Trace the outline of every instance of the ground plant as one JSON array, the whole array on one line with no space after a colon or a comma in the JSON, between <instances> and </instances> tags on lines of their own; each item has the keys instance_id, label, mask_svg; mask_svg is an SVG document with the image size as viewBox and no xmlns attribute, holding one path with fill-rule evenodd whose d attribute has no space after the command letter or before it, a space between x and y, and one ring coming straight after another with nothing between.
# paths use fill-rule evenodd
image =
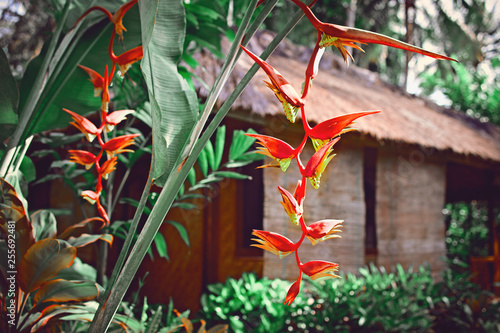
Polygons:
<instances>
[{"instance_id":1,"label":"ground plant","mask_svg":"<svg viewBox=\"0 0 500 333\"><path fill-rule=\"evenodd\" d=\"M255 245L281 257L291 255L295 257L298 273L296 280L282 297L260 300L276 317L293 309L295 300L300 299L304 275L313 280L339 278L337 263L317 260L301 263L298 250L306 237L314 244L337 237L343 220L327 219L310 223L305 221L303 209L308 179L314 189L319 190L321 176L334 156L334 147L356 119L376 114L379 110L359 111L333 118L312 126L307 119L307 99L314 91L313 84L325 47L334 46L339 50L346 63L354 59L347 48L362 50L360 44L381 44L443 60L455 60L377 33L319 21L311 9L317 0L304 3L299 0L291 0L299 8L262 54L255 54L245 47L276 4L278 0L250 0L236 18L237 32L214 27L229 1L219 0L211 4L203 2L134 0L125 3L108 0L90 7L84 1L54 1L59 24L40 55L29 64L19 87L10 72L6 57L2 52L0 67L6 78L5 90L0 93L2 154L0 175L3 179L4 201L2 207L2 245L7 249L9 236L16 233L14 269L17 273L14 296L5 289L8 271L3 272L2 307L6 314L6 304L15 303L16 310L13 325L8 324L8 330L36 331L39 322L47 325L46 310L35 307L22 317L28 294L34 294L34 304L40 304L40 292L56 284L59 271L41 275L25 262L32 256L43 257L39 242L65 254L64 268L71 267L77 251L57 238L57 232L47 232L42 239L34 236L45 228L30 228L34 220L24 213L28 204L23 195L23 185L28 177L30 161L26 154L35 134L64 126L70 121L85 141L84 149L69 149L70 161L93 171L90 187L80 190L80 196L96 207L97 216L91 221L100 221L110 231L114 202L105 189L106 182L121 162L125 164L141 134L129 127L129 132L117 130L136 110L115 108L114 82L122 82L132 66L140 66L148 97L146 110L151 118L151 166L140 200L134 202L136 209L134 217L123 230L124 242L111 274L103 278L104 290L75 299L54 298L50 310L61 309L50 317L56 322L75 320L91 321L88 332L106 332L114 322L124 328L138 321L122 322L119 310L132 280L171 207L181 205L186 179L195 189L225 177L245 177L228 170L220 170L221 145L209 143L233 104L257 70L262 69L268 77L267 85L276 96L289 122L301 121L304 134L300 146L294 147L279 139L254 133L233 135L233 159L228 162L232 165L242 165L259 158L245 153L256 139L260 145L259 152L275 161L266 167L278 167L285 173L291 162L296 162L300 172L294 193L278 185L285 213L302 232L300 240L294 241L272 231L254 230ZM304 83L300 93L265 60L304 15L317 33L315 46L304 73ZM202 105L191 83L192 75L179 61L195 66L196 62L190 55L197 47L214 45L211 40L220 40L220 33L228 35L232 41L221 70ZM243 53L255 62L221 107L216 109L216 102L237 60ZM396 325L391 318L375 317L381 329L393 325L404 330L412 325L403 318ZM353 319L360 327L372 319L360 305ZM310 138L316 151L308 161L302 161L301 153ZM417 308L408 309L423 326L429 318ZM197 183L192 170L197 160L205 179ZM91 300L98 299L84 313L81 306L70 302ZM103 232L85 237L94 240L111 241ZM272 331L279 322L260 317ZM187 29L196 28L203 37L187 34ZM161 189L152 199L150 192L153 184ZM147 209L147 218L139 232L139 222ZM410 283L401 272L401 286ZM380 272L381 285L390 278ZM258 284L249 277L248 284ZM98 115L89 115L98 108ZM189 322L183 321L187 331Z\"/></svg>"}]
</instances>

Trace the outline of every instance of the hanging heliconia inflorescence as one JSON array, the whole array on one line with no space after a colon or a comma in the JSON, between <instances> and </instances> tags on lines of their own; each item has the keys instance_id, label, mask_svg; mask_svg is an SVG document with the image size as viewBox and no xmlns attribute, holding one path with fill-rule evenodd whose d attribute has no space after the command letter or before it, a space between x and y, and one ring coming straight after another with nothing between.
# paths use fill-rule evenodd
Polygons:
<instances>
[{"instance_id":1,"label":"hanging heliconia inflorescence","mask_svg":"<svg viewBox=\"0 0 500 333\"><path fill-rule=\"evenodd\" d=\"M348 64L349 58L353 60L352 56L344 46L350 47L363 51L357 44L380 44L402 49L439 59L450 60L454 59L428 51L377 33L333 24L324 23L318 20L307 5L298 0L290 0L299 6L319 34L305 73L305 79L302 94L298 93L288 81L277 70L241 45L241 47L266 73L270 81L266 83L282 104L287 119L294 124L299 111L300 113L305 134L301 144L295 148L280 139L264 135L246 134L256 139L261 146L258 152L273 159L277 162L262 167L279 167L285 173L292 160L296 160L301 176L293 194L282 187L277 186L283 201L281 202L291 222L301 228L302 235L296 243L281 234L268 231L254 230L253 235L257 237L255 246L268 251L282 258L294 253L299 272L298 278L289 289L284 303L290 305L299 293L303 273L313 279L338 278L338 263L318 260L302 263L297 252L306 236L313 245L331 238L340 238L339 233L343 220L329 219L316 222L306 225L303 214L307 178L315 189L320 188L320 179L327 166L334 157L333 148L343 134L354 129L348 127L358 118L380 112L381 111L370 111L354 113L338 116L322 122L311 128L307 120L306 103L314 78L318 72L318 65L325 47L334 46L339 50L344 60ZM316 151L304 167L300 155L309 137ZM258 5L266 1L260 0Z\"/></svg>"},{"instance_id":2,"label":"hanging heliconia inflorescence","mask_svg":"<svg viewBox=\"0 0 500 333\"><path fill-rule=\"evenodd\" d=\"M120 40L123 40L123 34L126 30L122 23L122 19L125 14L138 0L132 0L121 6L114 15L104 8L99 6L91 7L78 19L75 25L91 12L97 10L105 14L113 24L114 28L109 41L108 53L112 63L111 72L105 65L103 77L95 70L79 65L89 76L89 81L94 85L94 96L101 98L100 118L101 122L99 128L86 118L70 110L64 109L73 119L72 125L81 131L90 143L96 138L101 150L96 154L82 150L69 150L71 161L85 166L87 170L95 165L97 176L97 183L95 189L82 191L81 196L92 204L96 204L99 215L109 224L109 216L100 201L100 197L103 189L102 179L107 179L110 173L116 168L117 154L133 151L127 147L134 145L134 140L139 134L122 135L105 141L103 131L107 133L111 131L134 110L117 110L109 113L109 87L114 76L116 64L119 68L122 78L130 66L134 63L141 60L143 56L142 46L136 47L117 56L113 52L114 36L118 34ZM104 154L106 160L101 162Z\"/></svg>"}]
</instances>

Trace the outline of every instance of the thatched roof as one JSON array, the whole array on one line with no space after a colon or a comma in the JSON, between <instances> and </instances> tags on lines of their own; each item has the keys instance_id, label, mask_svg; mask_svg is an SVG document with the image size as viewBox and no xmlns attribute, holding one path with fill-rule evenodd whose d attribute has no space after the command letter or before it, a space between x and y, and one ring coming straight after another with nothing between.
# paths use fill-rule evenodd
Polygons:
<instances>
[{"instance_id":1,"label":"thatched roof","mask_svg":"<svg viewBox=\"0 0 500 333\"><path fill-rule=\"evenodd\" d=\"M320 71L314 82L307 103L306 114L310 122L317 123L342 114L371 110L382 110L380 114L363 118L357 121L355 126L362 134L370 136L383 143L395 142L425 147L453 153L462 157L476 157L489 162L500 162L500 128L487 123L482 123L457 111L443 108L421 98L404 93L398 88L381 81L377 74L357 67L352 64L347 68L341 58L327 51L320 62ZM267 79L264 72L260 69L250 84L236 102L235 107L264 117L268 116L283 115L280 103L262 81ZM268 60L299 92L304 78L304 73L311 50L293 45L285 41ZM221 96L222 101L226 99L228 94L254 62L247 55L242 54L227 88ZM220 65L216 62L207 60L205 55L198 60L205 66L205 72L199 74L210 84L210 77L217 73ZM268 33L262 33L249 45L249 49L256 54L260 54L272 38Z\"/></svg>"}]
</instances>

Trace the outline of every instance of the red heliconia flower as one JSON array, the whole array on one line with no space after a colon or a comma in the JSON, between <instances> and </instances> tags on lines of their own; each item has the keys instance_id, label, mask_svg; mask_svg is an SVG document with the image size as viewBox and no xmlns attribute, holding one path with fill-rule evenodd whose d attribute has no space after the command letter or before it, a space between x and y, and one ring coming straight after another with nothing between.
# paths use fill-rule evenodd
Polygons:
<instances>
[{"instance_id":1,"label":"red heliconia flower","mask_svg":"<svg viewBox=\"0 0 500 333\"><path fill-rule=\"evenodd\" d=\"M101 192L95 192L90 190L86 190L81 192L81 196L91 204L93 205L94 204L99 201L100 193Z\"/></svg>"},{"instance_id":2,"label":"red heliconia flower","mask_svg":"<svg viewBox=\"0 0 500 333\"><path fill-rule=\"evenodd\" d=\"M125 52L118 56L114 55L112 48L114 37L114 33L113 31L109 47L109 54L111 61L119 66L120 72L120 76L123 77L133 63L140 61L143 57L143 50L142 45L129 50Z\"/></svg>"},{"instance_id":3,"label":"red heliconia flower","mask_svg":"<svg viewBox=\"0 0 500 333\"><path fill-rule=\"evenodd\" d=\"M315 189L318 189L320 184L320 178L326 167L331 160L336 154L329 156L333 149L334 144L341 138L339 137L336 138L325 145L315 153L313 155L308 162L304 170L304 176L308 178Z\"/></svg>"},{"instance_id":4,"label":"red heliconia flower","mask_svg":"<svg viewBox=\"0 0 500 333\"><path fill-rule=\"evenodd\" d=\"M120 7L115 13L112 17L111 20L114 25L115 30L116 34L118 34L120 39L123 39L123 31L127 31L123 25L122 20L124 15L134 4L138 2L138 0L131 0Z\"/></svg>"},{"instance_id":5,"label":"red heliconia flower","mask_svg":"<svg viewBox=\"0 0 500 333\"><path fill-rule=\"evenodd\" d=\"M303 208L301 204L298 203L296 199L292 194L282 187L278 186L280 192L283 200L281 203L289 217L292 223L298 225L303 212Z\"/></svg>"},{"instance_id":6,"label":"red heliconia flower","mask_svg":"<svg viewBox=\"0 0 500 333\"><path fill-rule=\"evenodd\" d=\"M100 191L96 192L90 190L86 190L81 192L81 196L91 204L96 204L97 210L100 216L105 220L106 224L110 224L109 218L106 211L99 201L100 194L101 192Z\"/></svg>"},{"instance_id":7,"label":"red heliconia flower","mask_svg":"<svg viewBox=\"0 0 500 333\"><path fill-rule=\"evenodd\" d=\"M100 172L103 178L107 180L109 176L110 173L116 169L117 157L115 156L110 159L106 160L101 167Z\"/></svg>"},{"instance_id":8,"label":"red heliconia flower","mask_svg":"<svg viewBox=\"0 0 500 333\"><path fill-rule=\"evenodd\" d=\"M112 157L118 154L126 152L133 152L133 150L129 149L124 149L127 147L134 144L134 138L135 138L141 134L128 134L130 135L125 135L114 138L106 142L102 147L108 154Z\"/></svg>"},{"instance_id":9,"label":"red heliconia flower","mask_svg":"<svg viewBox=\"0 0 500 333\"><path fill-rule=\"evenodd\" d=\"M76 163L83 165L88 171L96 161L96 156L93 154L89 152L81 150L69 150L70 156L70 161Z\"/></svg>"},{"instance_id":10,"label":"red heliconia flower","mask_svg":"<svg viewBox=\"0 0 500 333\"><path fill-rule=\"evenodd\" d=\"M423 49L380 34L365 30L347 27L339 25L324 23L317 19L308 6L303 3L299 0L291 0L300 7L314 27L322 34L322 38L320 42L320 47L324 47L333 45L338 48L346 62L348 55L352 60L352 57L344 46L349 46L358 49L362 51L362 49L354 43L368 44L366 43L385 45L425 55L434 58L444 60L456 60L449 57L432 52Z\"/></svg>"},{"instance_id":11,"label":"red heliconia flower","mask_svg":"<svg viewBox=\"0 0 500 333\"><path fill-rule=\"evenodd\" d=\"M125 119L127 115L132 113L135 111L133 110L117 110L119 111L114 111L111 113L104 113L103 116L105 127L106 132L109 132L113 130L115 126Z\"/></svg>"},{"instance_id":12,"label":"red heliconia flower","mask_svg":"<svg viewBox=\"0 0 500 333\"><path fill-rule=\"evenodd\" d=\"M288 238L277 233L267 231L257 230L253 230L252 235L258 237L258 239L252 239L260 244L254 244L250 245L266 250L280 257L280 259L288 255L295 250L295 244L290 240Z\"/></svg>"},{"instance_id":13,"label":"red heliconia flower","mask_svg":"<svg viewBox=\"0 0 500 333\"><path fill-rule=\"evenodd\" d=\"M101 204L99 200L97 200L97 205L96 203L97 209L97 210L99 214L105 221L108 226L110 223L109 217L106 211L102 205Z\"/></svg>"},{"instance_id":14,"label":"red heliconia flower","mask_svg":"<svg viewBox=\"0 0 500 333\"><path fill-rule=\"evenodd\" d=\"M275 69L260 58L244 47L240 45L241 48L264 70L271 82L265 82L269 88L273 91L282 104L286 116L289 121L293 123L300 109L304 104L304 102L300 96L289 82Z\"/></svg>"},{"instance_id":15,"label":"red heliconia flower","mask_svg":"<svg viewBox=\"0 0 500 333\"><path fill-rule=\"evenodd\" d=\"M86 118L82 116L67 109L62 109L69 114L70 114L74 121L74 122L69 123L71 124L81 131L85 136L89 142L92 142L95 137L100 134L100 130L91 122Z\"/></svg>"},{"instance_id":16,"label":"red heliconia flower","mask_svg":"<svg viewBox=\"0 0 500 333\"><path fill-rule=\"evenodd\" d=\"M122 20L124 15L134 4L138 2L138 0L131 0L123 5L118 9L114 15L113 15L106 9L100 6L94 6L90 8L80 16L80 18L75 22L74 27L87 15L91 12L95 10L101 11L103 13L107 16L109 20L113 23L114 27L114 32L119 35L119 39L123 39L123 31L127 31L123 25Z\"/></svg>"},{"instance_id":17,"label":"red heliconia flower","mask_svg":"<svg viewBox=\"0 0 500 333\"><path fill-rule=\"evenodd\" d=\"M299 266L300 269L313 280L333 278L339 278L341 277L335 274L338 270L338 264L325 261L311 261L306 263Z\"/></svg>"},{"instance_id":18,"label":"red heliconia flower","mask_svg":"<svg viewBox=\"0 0 500 333\"><path fill-rule=\"evenodd\" d=\"M89 81L93 84L94 88L94 97L98 97L101 93L103 91L104 83L104 79L100 74L93 70L87 67L82 65L78 65L78 67L79 67L86 71L89 76Z\"/></svg>"},{"instance_id":19,"label":"red heliconia flower","mask_svg":"<svg viewBox=\"0 0 500 333\"><path fill-rule=\"evenodd\" d=\"M337 228L340 228L343 220L328 219L313 223L306 227L307 228L307 232L306 236L311 242L314 245L321 241L332 238L340 238L340 236L335 234L342 231Z\"/></svg>"},{"instance_id":20,"label":"red heliconia flower","mask_svg":"<svg viewBox=\"0 0 500 333\"><path fill-rule=\"evenodd\" d=\"M283 172L285 172L289 166L292 159L296 157L296 153L293 147L292 147L287 143L283 141L273 137L263 135L253 134L247 134L246 135L254 138L258 140L263 147L259 147L257 153L263 154L276 160L279 164L270 164L261 167L280 167Z\"/></svg>"},{"instance_id":21,"label":"red heliconia flower","mask_svg":"<svg viewBox=\"0 0 500 333\"><path fill-rule=\"evenodd\" d=\"M292 284L287 293L284 304L289 305L287 306L291 305L300 291L302 277L302 273L300 273L299 276L299 278Z\"/></svg>"},{"instance_id":22,"label":"red heliconia flower","mask_svg":"<svg viewBox=\"0 0 500 333\"><path fill-rule=\"evenodd\" d=\"M334 138L346 132L354 130L355 129L344 129L348 126L352 124L355 120L359 118L367 115L379 113L381 111L368 111L362 112L354 113L338 116L322 122L317 125L308 132L308 134L312 141L314 146L315 150L319 149Z\"/></svg>"}]
</instances>

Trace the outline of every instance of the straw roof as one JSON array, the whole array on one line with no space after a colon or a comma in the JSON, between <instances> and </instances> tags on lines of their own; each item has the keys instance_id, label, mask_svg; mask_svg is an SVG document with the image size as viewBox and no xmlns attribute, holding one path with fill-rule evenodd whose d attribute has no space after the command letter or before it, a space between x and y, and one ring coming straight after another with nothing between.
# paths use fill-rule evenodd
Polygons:
<instances>
[{"instance_id":1,"label":"straw roof","mask_svg":"<svg viewBox=\"0 0 500 333\"><path fill-rule=\"evenodd\" d=\"M461 157L477 157L484 161L496 163L500 162L500 128L488 123L482 123L455 110L443 108L421 98L404 93L398 88L381 81L377 74L357 67L352 64L347 68L340 57L326 51L320 64L320 72L314 80L305 111L310 122L317 123L342 114L371 110L382 110L379 114L362 118L356 122L356 127L362 134L371 136L381 143L395 142L436 149L440 151L452 152ZM268 78L260 69L235 104L236 108L262 116L284 115L281 106L272 92L262 81ZM295 46L285 40L267 61L277 70L294 86L296 90L300 91L311 49ZM221 96L223 102L253 63L247 55L242 54L229 81ZM198 59L205 69L198 74L208 83L212 83L212 77L219 71L220 63L208 59L209 55L204 54ZM260 54L273 37L268 33L263 33L253 39L248 48L256 54Z\"/></svg>"}]
</instances>

